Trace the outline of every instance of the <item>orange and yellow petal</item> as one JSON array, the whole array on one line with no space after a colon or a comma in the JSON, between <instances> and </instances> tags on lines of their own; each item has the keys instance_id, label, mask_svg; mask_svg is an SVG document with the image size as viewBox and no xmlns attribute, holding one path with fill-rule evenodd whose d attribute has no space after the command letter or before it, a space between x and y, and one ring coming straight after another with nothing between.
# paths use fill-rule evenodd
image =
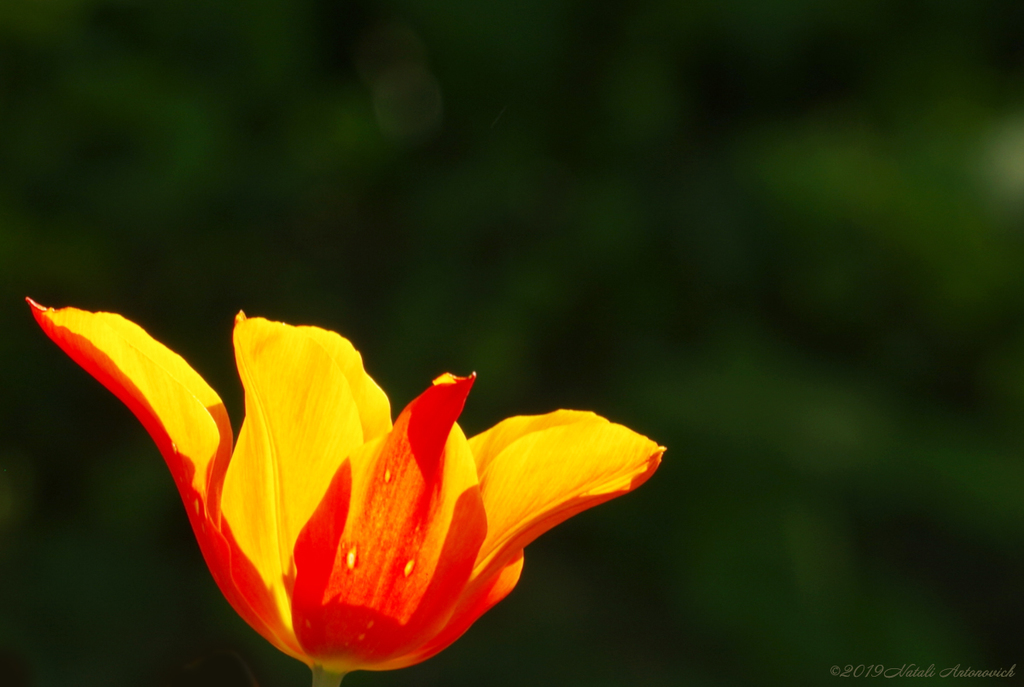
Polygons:
<instances>
[{"instance_id":1,"label":"orange and yellow petal","mask_svg":"<svg viewBox=\"0 0 1024 687\"><path fill-rule=\"evenodd\" d=\"M94 313L73 308L53 309L40 306L29 300L34 316L43 329L68 355L124 402L142 423L152 437L174 477L195 534L211 573L230 604L251 626L281 650L298 657L298 647L275 607L267 603L267 588L253 574L253 566L236 545L229 529L221 530L218 514L218 492L231 454L232 434L228 417L220 398L182 358L149 336L141 327L114 313Z\"/></svg>"},{"instance_id":2,"label":"orange and yellow petal","mask_svg":"<svg viewBox=\"0 0 1024 687\"><path fill-rule=\"evenodd\" d=\"M621 425L615 425L590 412L561 410L544 415L512 417L469 441L481 479L481 492L488 518L488 535L480 550L474 570L448 621L434 636L413 651L376 666L373 670L387 670L410 666L434 656L460 637L477 619L511 592L517 583L523 567L523 547L546 530L585 509L631 490L647 479L657 467L664 449Z\"/></svg>"},{"instance_id":3,"label":"orange and yellow petal","mask_svg":"<svg viewBox=\"0 0 1024 687\"><path fill-rule=\"evenodd\" d=\"M380 432L382 419L373 414L387 413L386 404L371 403L363 413L349 380L369 379L351 372L355 358L343 359L347 352L340 338L310 327L296 327L241 315L235 320L234 341L237 365L245 393L246 416L224 481L222 511L242 551L253 563L276 600L280 614L291 621L289 597L294 573L292 555L299 533L321 501L332 478L345 458L364 443L363 414L368 415L370 425ZM362 383L359 392L363 400L372 395Z\"/></svg>"},{"instance_id":4,"label":"orange and yellow petal","mask_svg":"<svg viewBox=\"0 0 1024 687\"><path fill-rule=\"evenodd\" d=\"M224 596L237 613L256 631L282 652L309 664L310 660L303 652L291 628L290 620L282 616L272 589L268 588L256 567L240 548L232 533L229 523L225 518L220 529L209 528L208 533L198 539L205 559Z\"/></svg>"},{"instance_id":5,"label":"orange and yellow petal","mask_svg":"<svg viewBox=\"0 0 1024 687\"><path fill-rule=\"evenodd\" d=\"M142 328L117 314L102 312L95 313L72 308L45 308L29 300L33 314L45 333L76 362L124 402L142 423L156 443L178 484L190 483L205 500L208 486L209 470L215 461L225 461L230 454L232 437L230 424L222 400L181 357L150 337Z\"/></svg>"},{"instance_id":6,"label":"orange and yellow petal","mask_svg":"<svg viewBox=\"0 0 1024 687\"><path fill-rule=\"evenodd\" d=\"M632 490L647 479L657 468L664 449L645 437L591 413L557 411L546 416L510 418L469 441L477 462L485 466L480 476L481 494L488 519L488 533L479 553L472 577L488 578L498 573L531 541L547 530L579 512Z\"/></svg>"},{"instance_id":7,"label":"orange and yellow petal","mask_svg":"<svg viewBox=\"0 0 1024 687\"><path fill-rule=\"evenodd\" d=\"M339 672L372 667L413 651L434 636L450 617L470 575L487 526L472 455L456 422L473 380L444 376L403 410L389 435L362 446L334 478L331 492L337 503L321 503L297 542L295 554L297 572L292 602L293 625L305 652L327 668ZM335 525L346 512L343 530ZM351 478L349 494L342 485Z\"/></svg>"}]
</instances>

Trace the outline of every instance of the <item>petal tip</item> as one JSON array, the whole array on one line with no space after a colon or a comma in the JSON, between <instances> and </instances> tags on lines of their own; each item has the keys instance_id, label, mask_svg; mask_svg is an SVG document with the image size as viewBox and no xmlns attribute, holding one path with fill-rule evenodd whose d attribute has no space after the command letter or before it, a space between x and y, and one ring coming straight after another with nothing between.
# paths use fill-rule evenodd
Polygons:
<instances>
[{"instance_id":1,"label":"petal tip","mask_svg":"<svg viewBox=\"0 0 1024 687\"><path fill-rule=\"evenodd\" d=\"M666 448L659 445L653 453L648 458L646 462L646 469L635 475L628 490L631 491L647 481L660 466L662 461L662 458Z\"/></svg>"},{"instance_id":2,"label":"petal tip","mask_svg":"<svg viewBox=\"0 0 1024 687\"><path fill-rule=\"evenodd\" d=\"M25 300L35 312L44 312L51 309L41 305L35 301L30 297L26 296Z\"/></svg>"},{"instance_id":3,"label":"petal tip","mask_svg":"<svg viewBox=\"0 0 1024 687\"><path fill-rule=\"evenodd\" d=\"M435 386L460 384L468 382L471 386L477 377L476 373L475 371L464 377L456 376L447 372L434 379L432 383Z\"/></svg>"},{"instance_id":4,"label":"petal tip","mask_svg":"<svg viewBox=\"0 0 1024 687\"><path fill-rule=\"evenodd\" d=\"M243 310L239 310L235 317L234 322L236 326L241 323L247 320L247 318Z\"/></svg>"}]
</instances>

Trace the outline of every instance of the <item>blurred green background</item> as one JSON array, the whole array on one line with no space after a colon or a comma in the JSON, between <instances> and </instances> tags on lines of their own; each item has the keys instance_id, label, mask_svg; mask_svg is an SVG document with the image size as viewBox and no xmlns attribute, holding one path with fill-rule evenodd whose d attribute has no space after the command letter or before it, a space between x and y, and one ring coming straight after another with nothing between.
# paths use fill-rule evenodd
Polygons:
<instances>
[{"instance_id":1,"label":"blurred green background","mask_svg":"<svg viewBox=\"0 0 1024 687\"><path fill-rule=\"evenodd\" d=\"M0 14L0 685L243 685L242 660L264 687L309 685L308 669L271 648L229 609L206 569L165 465L135 417L41 334L22 299L123 313L187 359L225 399L237 429L243 408L229 340L235 312L334 329L353 340L397 411L444 371L480 374L460 423L471 435L512 414L591 408L670 447L660 471L638 491L573 519L530 546L519 587L446 652L412 669L347 677L345 686L594 686L833 685L832 664L993 668L1024 667L1024 8L1018 0L884 2L880 0L641 0L632 4L557 0L511 2L328 0L5 0Z\"/></svg>"}]
</instances>

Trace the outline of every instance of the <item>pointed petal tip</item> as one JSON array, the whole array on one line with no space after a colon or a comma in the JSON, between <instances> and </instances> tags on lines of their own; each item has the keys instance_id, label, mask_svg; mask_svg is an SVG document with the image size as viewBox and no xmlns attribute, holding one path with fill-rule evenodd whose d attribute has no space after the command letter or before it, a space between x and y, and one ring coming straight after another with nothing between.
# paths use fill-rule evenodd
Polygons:
<instances>
[{"instance_id":1,"label":"pointed petal tip","mask_svg":"<svg viewBox=\"0 0 1024 687\"><path fill-rule=\"evenodd\" d=\"M46 329L47 323L51 318L47 316L54 314L53 308L44 306L36 302L29 297L26 297L26 302L30 305L31 313L38 325Z\"/></svg>"},{"instance_id":2,"label":"pointed petal tip","mask_svg":"<svg viewBox=\"0 0 1024 687\"><path fill-rule=\"evenodd\" d=\"M461 413L463 405L473 386L475 379L475 374L464 377L460 377L446 373L433 380L432 386L411 403L410 407L428 397L433 399L430 404L439 403L443 406L449 406L454 413L450 422L454 422Z\"/></svg>"},{"instance_id":3,"label":"pointed petal tip","mask_svg":"<svg viewBox=\"0 0 1024 687\"><path fill-rule=\"evenodd\" d=\"M662 458L666 448L659 445L646 461L646 469L639 471L631 480L627 491L632 491L647 481L659 468L662 462Z\"/></svg>"},{"instance_id":4,"label":"pointed petal tip","mask_svg":"<svg viewBox=\"0 0 1024 687\"><path fill-rule=\"evenodd\" d=\"M461 377L446 372L433 380L432 385L437 386L446 385L465 384L467 383L471 386L477 377L475 370L467 376Z\"/></svg>"},{"instance_id":5,"label":"pointed petal tip","mask_svg":"<svg viewBox=\"0 0 1024 687\"><path fill-rule=\"evenodd\" d=\"M244 322L247 318L243 310L239 310L234 319L235 325L237 325L242 322Z\"/></svg>"},{"instance_id":6,"label":"pointed petal tip","mask_svg":"<svg viewBox=\"0 0 1024 687\"><path fill-rule=\"evenodd\" d=\"M664 454L667 449L665 447L659 446L649 459L649 463L656 469L660 466Z\"/></svg>"},{"instance_id":7,"label":"pointed petal tip","mask_svg":"<svg viewBox=\"0 0 1024 687\"><path fill-rule=\"evenodd\" d=\"M44 312L50 308L43 306L35 301L30 297L26 296L26 301L35 311L40 312Z\"/></svg>"},{"instance_id":8,"label":"pointed petal tip","mask_svg":"<svg viewBox=\"0 0 1024 687\"><path fill-rule=\"evenodd\" d=\"M660 465L664 454L667 449L663 446L658 445L650 455L647 460L647 464L652 471L657 469Z\"/></svg>"}]
</instances>

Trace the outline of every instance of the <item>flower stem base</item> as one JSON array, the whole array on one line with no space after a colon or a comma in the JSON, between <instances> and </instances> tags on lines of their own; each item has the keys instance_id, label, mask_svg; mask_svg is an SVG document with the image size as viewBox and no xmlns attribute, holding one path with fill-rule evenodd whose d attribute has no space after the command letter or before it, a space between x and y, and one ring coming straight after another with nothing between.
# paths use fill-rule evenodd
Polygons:
<instances>
[{"instance_id":1,"label":"flower stem base","mask_svg":"<svg viewBox=\"0 0 1024 687\"><path fill-rule=\"evenodd\" d=\"M313 678L312 687L338 687L345 674L327 672L321 665L314 665L313 670Z\"/></svg>"}]
</instances>

